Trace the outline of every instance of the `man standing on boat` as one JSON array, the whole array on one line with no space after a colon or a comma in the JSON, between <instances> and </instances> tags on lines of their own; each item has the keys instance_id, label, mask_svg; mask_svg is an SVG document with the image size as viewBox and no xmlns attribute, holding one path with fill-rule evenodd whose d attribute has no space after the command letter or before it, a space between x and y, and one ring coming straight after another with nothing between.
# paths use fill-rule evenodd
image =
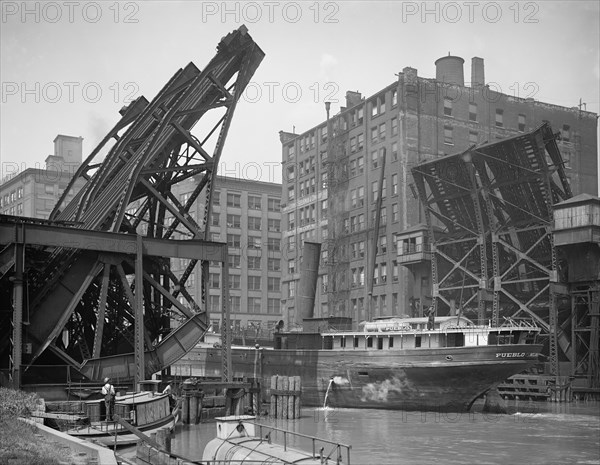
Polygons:
<instances>
[{"instance_id":1,"label":"man standing on boat","mask_svg":"<svg viewBox=\"0 0 600 465\"><path fill-rule=\"evenodd\" d=\"M108 422L113 420L115 400L115 393L114 386L110 384L110 378L104 378L104 385L102 388L102 395L104 396L106 409L106 418Z\"/></svg>"}]
</instances>

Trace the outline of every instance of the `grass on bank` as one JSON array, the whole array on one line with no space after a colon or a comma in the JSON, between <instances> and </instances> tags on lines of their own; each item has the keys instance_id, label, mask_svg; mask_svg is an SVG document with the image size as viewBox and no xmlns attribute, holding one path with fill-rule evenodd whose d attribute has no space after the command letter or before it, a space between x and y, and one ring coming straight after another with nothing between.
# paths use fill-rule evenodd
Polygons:
<instances>
[{"instance_id":1,"label":"grass on bank","mask_svg":"<svg viewBox=\"0 0 600 465\"><path fill-rule=\"evenodd\" d=\"M18 420L18 416L29 417L39 399L37 395L0 387L0 464L55 465L69 463L70 451L60 447L56 444L45 440L37 431L35 427Z\"/></svg>"}]
</instances>

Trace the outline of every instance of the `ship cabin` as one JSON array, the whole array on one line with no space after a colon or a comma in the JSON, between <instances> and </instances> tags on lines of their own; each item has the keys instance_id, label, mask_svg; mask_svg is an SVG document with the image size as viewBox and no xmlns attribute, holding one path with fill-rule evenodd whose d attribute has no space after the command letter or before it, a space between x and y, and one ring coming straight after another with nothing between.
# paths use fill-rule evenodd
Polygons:
<instances>
[{"instance_id":1,"label":"ship cabin","mask_svg":"<svg viewBox=\"0 0 600 465\"><path fill-rule=\"evenodd\" d=\"M439 317L422 317L410 318L386 317L359 324L359 331L351 330L351 319L338 317L332 322L332 317L321 319L304 319L304 331L275 333L274 349L359 350L394 350L428 348L463 347L488 346L518 344L535 344L540 328L524 320L516 321L508 318L502 325L497 327L476 325L470 320L462 316L441 316Z\"/></svg>"},{"instance_id":2,"label":"ship cabin","mask_svg":"<svg viewBox=\"0 0 600 465\"><path fill-rule=\"evenodd\" d=\"M325 332L321 334L322 340L322 349L343 350L394 350L428 348L463 347L516 344L534 344L541 329L531 324L522 322L518 323L512 321L499 327L483 326L476 326L468 318L455 316L446 316L431 318L384 318L369 322L361 323L362 329L356 332Z\"/></svg>"}]
</instances>

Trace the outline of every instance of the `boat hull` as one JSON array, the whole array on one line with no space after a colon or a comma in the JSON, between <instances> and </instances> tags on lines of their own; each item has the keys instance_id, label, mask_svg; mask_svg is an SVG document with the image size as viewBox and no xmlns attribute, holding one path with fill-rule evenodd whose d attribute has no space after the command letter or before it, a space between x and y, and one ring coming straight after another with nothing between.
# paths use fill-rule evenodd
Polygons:
<instances>
[{"instance_id":1,"label":"boat hull","mask_svg":"<svg viewBox=\"0 0 600 465\"><path fill-rule=\"evenodd\" d=\"M256 349L232 349L233 377L259 377L264 387L270 387L270 377L274 375L291 376L300 376L302 381L302 404L308 406L323 406L328 389L327 406L345 408L374 408L404 410L421 410L449 412L468 410L474 401L488 390L507 378L528 368L537 363L541 345L512 345L395 350L391 351L361 350L346 349L342 350L260 350L260 357L256 357ZM220 376L221 364L220 349L206 347L194 349L182 364L190 365L194 376Z\"/></svg>"},{"instance_id":2,"label":"boat hull","mask_svg":"<svg viewBox=\"0 0 600 465\"><path fill-rule=\"evenodd\" d=\"M68 430L67 433L78 438L102 444L111 447L115 444L115 435L116 437L116 445L120 447L135 444L141 439L118 424L111 422L107 425L94 424L81 428ZM166 428L173 429L176 423L176 417L171 415L154 423L142 426L136 428L141 432L148 436L162 428Z\"/></svg>"}]
</instances>

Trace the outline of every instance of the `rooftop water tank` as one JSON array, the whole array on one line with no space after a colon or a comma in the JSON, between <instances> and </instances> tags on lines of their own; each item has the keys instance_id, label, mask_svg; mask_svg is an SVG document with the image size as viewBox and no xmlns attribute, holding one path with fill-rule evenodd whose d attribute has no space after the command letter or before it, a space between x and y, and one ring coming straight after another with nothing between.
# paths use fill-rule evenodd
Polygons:
<instances>
[{"instance_id":1,"label":"rooftop water tank","mask_svg":"<svg viewBox=\"0 0 600 465\"><path fill-rule=\"evenodd\" d=\"M436 71L436 80L446 83L459 85L460 86L464 86L464 59L460 57L448 55L435 61Z\"/></svg>"}]
</instances>

